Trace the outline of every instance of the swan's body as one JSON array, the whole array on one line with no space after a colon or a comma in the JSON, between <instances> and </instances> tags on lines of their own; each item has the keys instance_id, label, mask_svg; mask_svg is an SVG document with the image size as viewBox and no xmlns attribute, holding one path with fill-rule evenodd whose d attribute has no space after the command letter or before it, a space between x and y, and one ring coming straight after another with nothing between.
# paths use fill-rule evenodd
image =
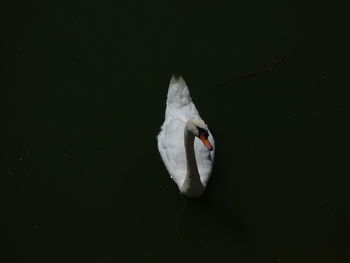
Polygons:
<instances>
[{"instance_id":1,"label":"swan's body","mask_svg":"<svg viewBox=\"0 0 350 263\"><path fill-rule=\"evenodd\" d=\"M201 118L195 106L192 102L188 88L182 77L177 78L173 76L170 82L167 98L167 103L165 115L165 119L158 137L158 148L162 159L171 177L178 186L181 193L189 197L196 197L201 195L204 191L212 170L214 158L214 139L205 123Z\"/></svg>"}]
</instances>

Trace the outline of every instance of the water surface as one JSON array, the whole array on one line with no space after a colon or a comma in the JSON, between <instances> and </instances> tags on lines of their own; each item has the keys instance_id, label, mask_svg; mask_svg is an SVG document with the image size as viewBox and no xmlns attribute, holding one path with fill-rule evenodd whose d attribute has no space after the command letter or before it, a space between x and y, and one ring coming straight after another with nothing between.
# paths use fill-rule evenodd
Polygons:
<instances>
[{"instance_id":1,"label":"water surface","mask_svg":"<svg viewBox=\"0 0 350 263\"><path fill-rule=\"evenodd\" d=\"M2 151L6 163L3 187L4 226L7 250L13 262L290 262L345 262L349 255L346 249L349 242L349 182L345 151L349 133L345 126L345 100L334 80L338 73L331 62L335 57L330 36L333 18L326 4L298 1L225 1L208 5L183 2L108 1L101 3L86 1L70 3L24 3L19 7L14 34L16 38L16 85L9 89L5 146ZM187 200L180 196L177 187L170 179L157 151L156 136L164 119L166 94L170 77L174 72L182 74L189 85L194 102L215 136L217 145L215 169L205 195L197 200ZM295 44L302 39L302 46L275 69L275 77L270 73L243 80L212 90L216 84L239 73L262 69Z\"/></svg>"}]
</instances>

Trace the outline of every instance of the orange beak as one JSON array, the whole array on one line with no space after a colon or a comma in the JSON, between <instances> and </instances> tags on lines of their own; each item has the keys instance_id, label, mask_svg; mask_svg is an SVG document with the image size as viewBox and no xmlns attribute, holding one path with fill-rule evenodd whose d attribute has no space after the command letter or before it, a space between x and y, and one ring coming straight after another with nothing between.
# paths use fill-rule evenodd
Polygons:
<instances>
[{"instance_id":1,"label":"orange beak","mask_svg":"<svg viewBox=\"0 0 350 263\"><path fill-rule=\"evenodd\" d=\"M210 152L211 151L213 150L213 147L208 139L204 134L200 134L199 137L199 138L207 148Z\"/></svg>"}]
</instances>

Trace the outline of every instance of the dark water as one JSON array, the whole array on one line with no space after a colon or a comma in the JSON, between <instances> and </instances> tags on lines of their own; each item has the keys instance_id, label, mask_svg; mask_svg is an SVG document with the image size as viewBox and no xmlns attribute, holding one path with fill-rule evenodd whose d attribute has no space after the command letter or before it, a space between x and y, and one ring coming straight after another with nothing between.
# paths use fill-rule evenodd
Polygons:
<instances>
[{"instance_id":1,"label":"dark water","mask_svg":"<svg viewBox=\"0 0 350 263\"><path fill-rule=\"evenodd\" d=\"M349 261L350 227L348 148L347 104L337 77L342 65L332 63L339 54L332 35L336 26L334 20L337 15L329 11L330 4L310 1L275 1L225 1L218 3L123 1L78 1L63 3L22 3L18 7L13 34L16 40L15 61L16 82L6 92L6 134L1 152L5 163L1 186L3 214L1 220L6 262L345 262ZM197 200L186 200L180 196L176 186L170 179L157 151L156 136L163 121L168 83L173 72L181 73L189 85L194 102L213 132L217 145L216 167L205 195ZM238 81L215 90L210 89L216 84L239 73L262 69L300 40L303 45L275 69L276 77L269 73Z\"/></svg>"}]
</instances>

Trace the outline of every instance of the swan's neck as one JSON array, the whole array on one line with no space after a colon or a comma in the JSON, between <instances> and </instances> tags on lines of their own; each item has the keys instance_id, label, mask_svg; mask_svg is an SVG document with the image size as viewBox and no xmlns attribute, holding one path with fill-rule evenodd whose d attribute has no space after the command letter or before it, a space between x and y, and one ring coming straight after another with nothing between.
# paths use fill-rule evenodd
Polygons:
<instances>
[{"instance_id":1,"label":"swan's neck","mask_svg":"<svg viewBox=\"0 0 350 263\"><path fill-rule=\"evenodd\" d=\"M200 175L199 174L195 155L194 146L195 135L188 129L186 124L185 129L185 135L184 133L185 141L185 145L187 164L187 172L182 188L182 192L186 195L192 197L198 196L202 194L204 190L204 187L200 179Z\"/></svg>"}]
</instances>

